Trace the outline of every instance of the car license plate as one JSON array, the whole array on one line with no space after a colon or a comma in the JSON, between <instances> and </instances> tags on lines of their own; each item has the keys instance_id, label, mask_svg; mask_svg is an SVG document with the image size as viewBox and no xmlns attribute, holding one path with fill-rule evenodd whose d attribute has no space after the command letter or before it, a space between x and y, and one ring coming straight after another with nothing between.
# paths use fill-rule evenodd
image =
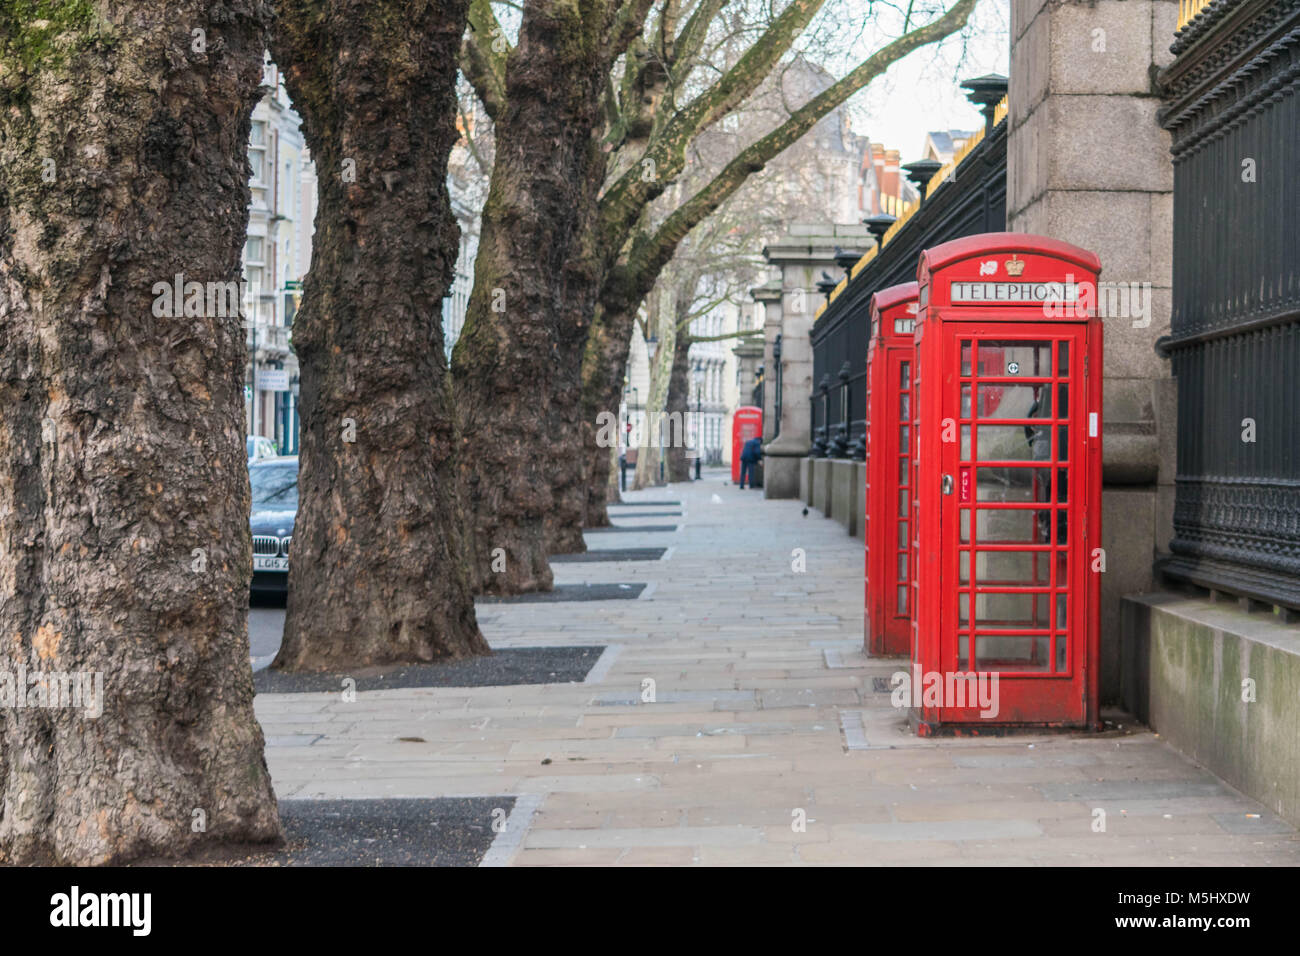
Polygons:
<instances>
[{"instance_id":1,"label":"car license plate","mask_svg":"<svg viewBox=\"0 0 1300 956\"><path fill-rule=\"evenodd\" d=\"M288 557L254 556L254 571L282 571L287 572L288 568Z\"/></svg>"}]
</instances>

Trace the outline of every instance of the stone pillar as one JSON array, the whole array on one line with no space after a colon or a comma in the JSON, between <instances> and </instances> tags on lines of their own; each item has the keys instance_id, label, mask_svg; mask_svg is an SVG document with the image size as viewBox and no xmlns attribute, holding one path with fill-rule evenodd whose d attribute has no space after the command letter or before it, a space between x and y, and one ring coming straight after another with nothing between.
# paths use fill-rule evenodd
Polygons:
<instances>
[{"instance_id":1,"label":"stone pillar","mask_svg":"<svg viewBox=\"0 0 1300 956\"><path fill-rule=\"evenodd\" d=\"M774 352L778 336L781 332L782 300L780 281L775 279L750 291L753 299L763 306L764 330L764 341L762 347L763 387L763 442L768 443L776 433L777 420L773 412L775 408L777 379Z\"/></svg>"},{"instance_id":2,"label":"stone pillar","mask_svg":"<svg viewBox=\"0 0 1300 956\"><path fill-rule=\"evenodd\" d=\"M813 358L810 334L817 306L823 300L815 288L823 270L837 277L842 273L834 263L835 247L864 247L869 239L865 227L858 225L794 224L784 238L763 249L768 262L780 269L781 308L780 312L781 360L782 405L778 432L764 446L764 494L766 498L799 498L801 460L811 452L810 413L813 388ZM770 398L776 375L772 347L776 338L769 312L765 377L769 384L765 397Z\"/></svg>"},{"instance_id":3,"label":"stone pillar","mask_svg":"<svg viewBox=\"0 0 1300 956\"><path fill-rule=\"evenodd\" d=\"M1007 217L1010 231L1037 233L1068 241L1098 253L1102 263L1100 304L1106 305L1108 283L1140 283L1142 308L1136 310L1130 294L1127 314L1104 314L1103 546L1107 566L1102 581L1102 699L1119 697L1120 599L1124 593L1151 589L1152 561L1156 549L1165 549L1172 532L1174 393L1169 367L1153 350L1158 337L1168 333L1171 304L1172 212L1173 175L1168 135L1157 123L1158 100L1153 80L1155 69L1171 61L1168 50L1176 28L1178 0L1012 0Z\"/></svg>"}]
</instances>

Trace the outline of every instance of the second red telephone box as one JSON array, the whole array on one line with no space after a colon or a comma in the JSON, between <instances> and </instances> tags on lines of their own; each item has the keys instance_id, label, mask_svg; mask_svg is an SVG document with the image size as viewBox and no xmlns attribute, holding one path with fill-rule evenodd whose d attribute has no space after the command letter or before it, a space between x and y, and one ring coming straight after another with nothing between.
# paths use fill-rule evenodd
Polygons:
<instances>
[{"instance_id":1,"label":"second red telephone box","mask_svg":"<svg viewBox=\"0 0 1300 956\"><path fill-rule=\"evenodd\" d=\"M923 251L920 260L913 427L914 531L913 545L912 719L922 735L944 730L978 733L1006 725L1100 728L1098 705L1099 577L1095 558L1100 547L1102 329L1094 308L1100 263L1093 253L1057 240L1024 234L998 233L966 237Z\"/></svg>"},{"instance_id":2,"label":"second red telephone box","mask_svg":"<svg viewBox=\"0 0 1300 956\"><path fill-rule=\"evenodd\" d=\"M910 443L913 354L913 328L917 310L917 283L905 283L875 292L870 303L870 335L867 352L866 505L864 518L865 568L864 646L867 653L876 655L907 655L910 641L909 605L910 477Z\"/></svg>"},{"instance_id":3,"label":"second red telephone box","mask_svg":"<svg viewBox=\"0 0 1300 956\"><path fill-rule=\"evenodd\" d=\"M733 414L732 431L732 449L731 462L732 482L738 484L740 479L741 455L744 443L751 438L762 436L762 410L755 406L739 406Z\"/></svg>"}]
</instances>

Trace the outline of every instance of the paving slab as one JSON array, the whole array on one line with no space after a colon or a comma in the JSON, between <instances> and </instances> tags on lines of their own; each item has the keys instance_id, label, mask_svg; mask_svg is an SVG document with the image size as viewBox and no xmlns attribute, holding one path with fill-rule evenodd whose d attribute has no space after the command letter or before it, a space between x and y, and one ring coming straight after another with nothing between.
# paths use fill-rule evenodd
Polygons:
<instances>
[{"instance_id":1,"label":"paving slab","mask_svg":"<svg viewBox=\"0 0 1300 956\"><path fill-rule=\"evenodd\" d=\"M800 504L742 494L718 471L700 481L673 485L614 511L620 541L650 548L668 540L626 511L679 505L687 518L675 528L669 560L555 562L556 585L606 586L643 581L650 599L479 604L480 627L500 658L509 650L590 646L593 655L572 683L363 688L351 704L335 693L281 694L260 688L254 706L268 738L267 759L278 795L303 800L369 797L423 799L503 794L533 801L534 811L518 816L518 844L491 859L507 865L917 865L1300 865L1300 837L1283 820L1215 779L1140 725L1105 734L1026 734L1013 737L917 738L891 702L887 681L905 662L862 655L862 543ZM1106 832L1092 831L1097 809L1105 811Z\"/></svg>"}]
</instances>

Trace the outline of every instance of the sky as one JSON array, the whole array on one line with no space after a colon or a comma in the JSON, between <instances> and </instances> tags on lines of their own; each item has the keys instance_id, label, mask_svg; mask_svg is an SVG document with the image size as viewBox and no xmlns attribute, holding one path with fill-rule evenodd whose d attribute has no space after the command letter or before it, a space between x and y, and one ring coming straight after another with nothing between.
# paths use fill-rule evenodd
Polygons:
<instances>
[{"instance_id":1,"label":"sky","mask_svg":"<svg viewBox=\"0 0 1300 956\"><path fill-rule=\"evenodd\" d=\"M915 51L848 102L855 132L901 152L903 163L920 157L925 135L930 130L958 129L973 130L984 124L978 109L968 101L958 84L963 80L991 73L1009 75L1009 0L980 0L963 34ZM821 15L845 21L855 16L878 21L882 28L895 26L891 9L863 0L830 0ZM808 54L824 63L835 77L842 76L879 44L876 36L864 35L859 41L845 44L841 55L828 55L826 50L809 49Z\"/></svg>"},{"instance_id":2,"label":"sky","mask_svg":"<svg viewBox=\"0 0 1300 956\"><path fill-rule=\"evenodd\" d=\"M980 114L959 89L959 81L991 73L1008 74L1009 48L1009 0L981 0L961 34L915 51L848 102L856 133L901 151L904 163L920 157L927 130L956 129L974 130L983 124ZM825 0L824 7L795 46L838 78L843 76L887 40L899 35L904 12L910 4L927 23L938 6L950 7L956 0ZM498 3L493 7L509 40L516 43L519 15L516 5ZM731 0L735 8L747 10L749 15L783 9L788 0Z\"/></svg>"}]
</instances>

